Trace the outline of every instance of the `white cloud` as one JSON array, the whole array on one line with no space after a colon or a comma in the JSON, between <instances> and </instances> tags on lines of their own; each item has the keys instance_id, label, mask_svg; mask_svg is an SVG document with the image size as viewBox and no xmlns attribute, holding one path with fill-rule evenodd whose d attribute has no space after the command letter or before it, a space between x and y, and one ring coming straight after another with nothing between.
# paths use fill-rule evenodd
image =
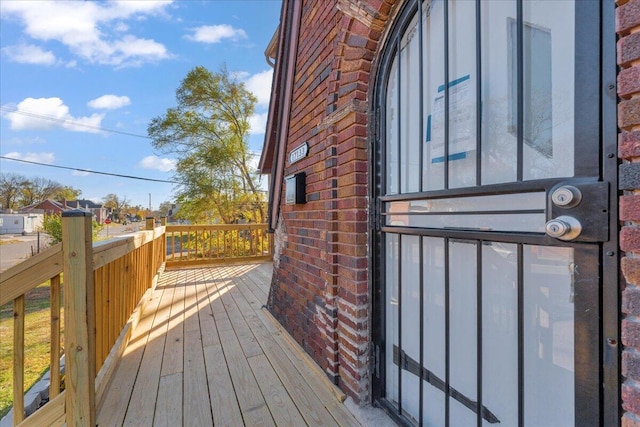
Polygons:
<instances>
[{"instance_id":1,"label":"white cloud","mask_svg":"<svg viewBox=\"0 0 640 427\"><path fill-rule=\"evenodd\" d=\"M245 71L231 71L229 74L232 79L237 80L243 80L243 81L250 77L250 73Z\"/></svg>"},{"instance_id":2,"label":"white cloud","mask_svg":"<svg viewBox=\"0 0 640 427\"><path fill-rule=\"evenodd\" d=\"M53 52L44 50L39 46L27 44L22 44L20 45L10 46L2 48L2 52L13 62L28 64L45 65L54 65L56 62L56 58Z\"/></svg>"},{"instance_id":3,"label":"white cloud","mask_svg":"<svg viewBox=\"0 0 640 427\"><path fill-rule=\"evenodd\" d=\"M9 145L22 145L43 144L47 142L47 141L39 136L33 137L13 137L7 140L3 140L0 142L0 146L5 144Z\"/></svg>"},{"instance_id":4,"label":"white cloud","mask_svg":"<svg viewBox=\"0 0 640 427\"><path fill-rule=\"evenodd\" d=\"M73 176L87 176L91 174L89 172L81 171L74 170L72 173Z\"/></svg>"},{"instance_id":5,"label":"white cloud","mask_svg":"<svg viewBox=\"0 0 640 427\"><path fill-rule=\"evenodd\" d=\"M151 155L144 158L139 162L139 166L145 169L160 170L158 171L166 172L170 171L174 169L176 165L176 160L172 159L165 158L161 158L155 155Z\"/></svg>"},{"instance_id":6,"label":"white cloud","mask_svg":"<svg viewBox=\"0 0 640 427\"><path fill-rule=\"evenodd\" d=\"M99 133L99 128L104 117L104 114L93 114L88 117L75 117L70 114L68 105L67 107L60 98L54 97L50 98L27 98L20 102L15 108L16 111L5 113L4 117L10 121L10 128L14 130L40 130L61 129L78 132Z\"/></svg>"},{"instance_id":7,"label":"white cloud","mask_svg":"<svg viewBox=\"0 0 640 427\"><path fill-rule=\"evenodd\" d=\"M189 30L194 34L185 36L185 38L192 41L210 44L219 43L224 39L228 39L235 41L248 38L246 32L242 29L238 29L226 24L221 24L223 25L202 26L195 28Z\"/></svg>"},{"instance_id":8,"label":"white cloud","mask_svg":"<svg viewBox=\"0 0 640 427\"><path fill-rule=\"evenodd\" d=\"M268 113L260 113L252 115L249 119L250 129L250 133L255 135L264 134L266 130L266 122L267 124Z\"/></svg>"},{"instance_id":9,"label":"white cloud","mask_svg":"<svg viewBox=\"0 0 640 427\"><path fill-rule=\"evenodd\" d=\"M118 96L110 94L107 94L92 100L88 102L88 106L95 109L117 109L131 104L129 97L125 96Z\"/></svg>"},{"instance_id":10,"label":"white cloud","mask_svg":"<svg viewBox=\"0 0 640 427\"><path fill-rule=\"evenodd\" d=\"M273 70L271 69L252 75L245 80L245 87L257 97L259 106L268 106L270 100Z\"/></svg>"},{"instance_id":11,"label":"white cloud","mask_svg":"<svg viewBox=\"0 0 640 427\"><path fill-rule=\"evenodd\" d=\"M44 152L38 153L28 152L24 154L17 152L11 152L6 154L3 156L15 159L28 161L49 164L53 164L55 160L55 155L51 152Z\"/></svg>"},{"instance_id":12,"label":"white cloud","mask_svg":"<svg viewBox=\"0 0 640 427\"><path fill-rule=\"evenodd\" d=\"M64 45L75 55L89 62L125 67L172 57L163 45L153 40L141 39L126 33L128 27L124 21L142 19L149 16L165 14L165 10L170 1L122 1L105 3L68 1L12 1L3 3L3 17L16 17L24 26L24 32L27 37L44 42L55 41Z\"/></svg>"}]
</instances>

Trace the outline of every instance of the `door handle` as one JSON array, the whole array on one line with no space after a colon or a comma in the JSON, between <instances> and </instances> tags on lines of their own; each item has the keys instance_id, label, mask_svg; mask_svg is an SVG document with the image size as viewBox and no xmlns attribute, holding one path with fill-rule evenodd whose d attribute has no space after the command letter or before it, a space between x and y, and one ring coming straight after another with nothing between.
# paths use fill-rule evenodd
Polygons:
<instances>
[{"instance_id":1,"label":"door handle","mask_svg":"<svg viewBox=\"0 0 640 427\"><path fill-rule=\"evenodd\" d=\"M578 237L582 231L582 225L576 218L569 216L560 216L545 223L545 231L548 236L561 240L568 241L572 240Z\"/></svg>"}]
</instances>

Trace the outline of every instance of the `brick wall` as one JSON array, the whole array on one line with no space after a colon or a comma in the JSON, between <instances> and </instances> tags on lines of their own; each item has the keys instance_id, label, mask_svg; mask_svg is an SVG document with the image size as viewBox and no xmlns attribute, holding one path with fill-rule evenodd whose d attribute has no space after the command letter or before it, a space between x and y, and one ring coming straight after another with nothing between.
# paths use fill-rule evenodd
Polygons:
<instances>
[{"instance_id":1,"label":"brick wall","mask_svg":"<svg viewBox=\"0 0 640 427\"><path fill-rule=\"evenodd\" d=\"M368 145L367 132L369 83L372 62L393 0L304 0L286 153L305 141L309 143L309 155L291 166L286 160L284 177L302 171L306 172L307 203L303 205L286 205L280 199L281 211L276 232L276 264L268 303L269 309L333 380L338 385L358 402L367 403L369 399L369 356L368 221Z\"/></svg>"},{"instance_id":2,"label":"brick wall","mask_svg":"<svg viewBox=\"0 0 640 427\"><path fill-rule=\"evenodd\" d=\"M616 12L616 28L619 38L617 48L617 61L620 68L618 76L618 94L620 99L618 105L619 147L619 157L624 160L619 169L619 188L624 191L620 198L620 218L622 225L620 236L620 245L625 254L621 261L622 272L626 283L622 295L622 310L623 316L621 328L622 342L624 346L622 357L622 405L625 413L621 424L626 427L640 427L640 190L640 123L640 0L618 0Z\"/></svg>"}]
</instances>

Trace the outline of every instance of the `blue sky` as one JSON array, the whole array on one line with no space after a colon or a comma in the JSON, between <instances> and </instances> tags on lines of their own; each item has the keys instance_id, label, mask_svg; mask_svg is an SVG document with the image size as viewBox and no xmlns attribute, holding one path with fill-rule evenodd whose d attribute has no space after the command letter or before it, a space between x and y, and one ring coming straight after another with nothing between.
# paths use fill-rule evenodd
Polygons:
<instances>
[{"instance_id":1,"label":"blue sky","mask_svg":"<svg viewBox=\"0 0 640 427\"><path fill-rule=\"evenodd\" d=\"M249 147L258 154L263 142L272 72L263 54L278 24L281 0L182 1L79 1L1 0L0 5L0 155L8 157L56 165L171 181L174 157L154 151L145 135L149 121L175 105L175 90L190 69L200 65L216 72L224 63L259 99L253 120ZM82 190L81 197L98 201L110 192L125 197L134 205L148 206L150 192L153 210L162 202L172 200L174 185L113 177L34 165L8 160L0 160L0 172L47 178Z\"/></svg>"}]
</instances>

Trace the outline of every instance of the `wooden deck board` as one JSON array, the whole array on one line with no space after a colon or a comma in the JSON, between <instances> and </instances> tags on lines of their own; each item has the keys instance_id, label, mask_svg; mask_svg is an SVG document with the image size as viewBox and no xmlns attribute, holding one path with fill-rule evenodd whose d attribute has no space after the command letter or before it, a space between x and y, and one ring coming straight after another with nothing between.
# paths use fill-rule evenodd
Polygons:
<instances>
[{"instance_id":1,"label":"wooden deck board","mask_svg":"<svg viewBox=\"0 0 640 427\"><path fill-rule=\"evenodd\" d=\"M165 342L165 347L163 356L161 376L166 376L183 372L183 350L184 332L183 328L184 312L184 286L175 286L174 290L173 301L171 309L167 335ZM180 279L177 271L164 274L172 274L174 279Z\"/></svg>"},{"instance_id":2,"label":"wooden deck board","mask_svg":"<svg viewBox=\"0 0 640 427\"><path fill-rule=\"evenodd\" d=\"M231 426L278 425L358 425L318 367L312 369L313 362L304 358L291 340L283 336L287 332L274 324L264 311L270 282L271 264L202 267L165 272L137 327L106 392L104 403L98 414L98 425L103 426L120 426L126 424L163 426L182 425L227 425Z\"/></svg>"},{"instance_id":3,"label":"wooden deck board","mask_svg":"<svg viewBox=\"0 0 640 427\"><path fill-rule=\"evenodd\" d=\"M137 374L144 352L151 327L160 299L157 295L154 295L149 303L144 309L139 322L125 350L109 387L105 392L105 398L103 403L97 412L97 424L100 426L115 426L122 425L126 411L128 407L131 394L134 387Z\"/></svg>"},{"instance_id":4,"label":"wooden deck board","mask_svg":"<svg viewBox=\"0 0 640 427\"><path fill-rule=\"evenodd\" d=\"M130 399L130 403L124 421L124 426L149 426L153 425L155 410L155 402L158 390L167 326L170 315L171 305L173 297L173 288L169 288L164 291L160 290L161 294L160 302L154 318L133 390Z\"/></svg>"}]
</instances>

